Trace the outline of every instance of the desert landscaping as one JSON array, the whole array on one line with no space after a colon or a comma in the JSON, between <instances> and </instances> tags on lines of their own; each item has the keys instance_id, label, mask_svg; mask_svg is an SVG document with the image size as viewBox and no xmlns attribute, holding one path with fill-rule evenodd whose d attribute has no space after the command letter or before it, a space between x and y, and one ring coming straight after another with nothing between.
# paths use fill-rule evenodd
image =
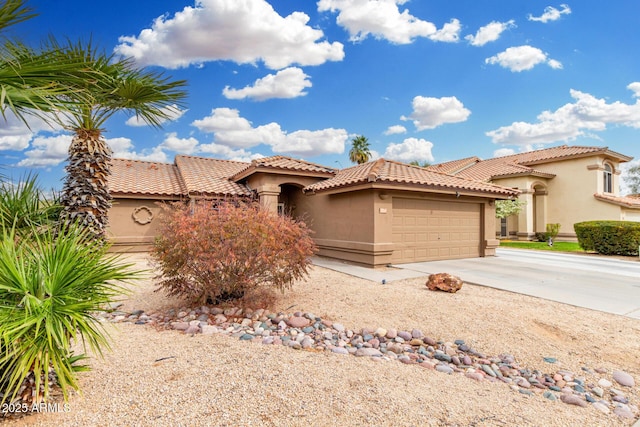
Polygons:
<instances>
[{"instance_id":1,"label":"desert landscaping","mask_svg":"<svg viewBox=\"0 0 640 427\"><path fill-rule=\"evenodd\" d=\"M456 294L427 290L426 277L381 284L313 266L308 279L296 283L292 290L280 296L269 311L235 315L231 307L190 310L156 291L152 278L138 281L131 294L115 312L100 314L112 338L112 350L91 361L92 371L81 375L81 394L72 394L67 412L41 413L4 422L12 426L122 426L141 425L228 426L260 425L275 426L388 425L471 426L508 426L633 425L638 415L640 368L640 321L493 289L465 284ZM125 256L141 268L149 268L145 255ZM280 324L272 334L254 330L257 324ZM206 319L213 325L184 331L178 330ZM307 339L317 333L331 333L305 347L305 329ZM619 384L621 372L636 381L632 387ZM553 380L558 390L537 383L535 378ZM497 370L514 378L501 380L491 366L510 366ZM344 343L318 345L332 336ZM367 342L353 355L355 344L365 336ZM314 323L321 326L322 332L301 327ZM398 344L411 352L390 350ZM472 358L472 366L465 365L464 356ZM566 399L569 388L577 400ZM387 346L386 354L373 350ZM587 393L595 403L585 401ZM290 325L303 319L297 328Z\"/></svg>"}]
</instances>

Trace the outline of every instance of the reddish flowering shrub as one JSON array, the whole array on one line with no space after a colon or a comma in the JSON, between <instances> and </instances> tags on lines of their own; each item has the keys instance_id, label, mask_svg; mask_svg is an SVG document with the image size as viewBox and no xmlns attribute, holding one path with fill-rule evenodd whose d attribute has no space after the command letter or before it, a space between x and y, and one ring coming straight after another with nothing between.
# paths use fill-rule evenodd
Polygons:
<instances>
[{"instance_id":1,"label":"reddish flowering shrub","mask_svg":"<svg viewBox=\"0 0 640 427\"><path fill-rule=\"evenodd\" d=\"M223 300L239 298L250 292L262 290L266 287L283 291L290 288L294 280L304 277L310 264L310 257L315 251L316 247L310 236L311 231L304 223L285 216L280 216L262 209L257 203L233 200L221 202L199 202L187 206L178 204L165 207L159 234L151 254L161 272L157 278L160 282L158 289L163 290L170 296L178 296L199 304L217 303Z\"/></svg>"}]
</instances>

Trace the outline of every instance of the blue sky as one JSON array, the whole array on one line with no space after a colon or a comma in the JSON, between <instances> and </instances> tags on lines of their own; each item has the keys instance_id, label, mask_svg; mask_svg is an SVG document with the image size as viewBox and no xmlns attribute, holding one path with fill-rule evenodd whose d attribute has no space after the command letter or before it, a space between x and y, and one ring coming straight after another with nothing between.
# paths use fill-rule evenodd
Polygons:
<instances>
[{"instance_id":1,"label":"blue sky","mask_svg":"<svg viewBox=\"0 0 640 427\"><path fill-rule=\"evenodd\" d=\"M546 1L321 0L317 1L268 0L155 0L151 2L115 0L104 2L32 0L28 2L40 15L5 34L35 45L51 33L59 39L91 40L106 51L134 58L137 64L160 70L174 78L188 80L187 108L157 131L120 113L106 122L104 135L114 151L114 156L171 163L177 153L246 161L278 153L334 167L347 167L351 138L361 134L368 138L375 157L436 163L474 155L485 158L563 144L604 146L640 158L640 60L638 56L640 3L628 0L557 3ZM16 175L34 169L46 186L61 188L70 134L33 122L31 131L11 118L0 127L0 163Z\"/></svg>"}]
</instances>

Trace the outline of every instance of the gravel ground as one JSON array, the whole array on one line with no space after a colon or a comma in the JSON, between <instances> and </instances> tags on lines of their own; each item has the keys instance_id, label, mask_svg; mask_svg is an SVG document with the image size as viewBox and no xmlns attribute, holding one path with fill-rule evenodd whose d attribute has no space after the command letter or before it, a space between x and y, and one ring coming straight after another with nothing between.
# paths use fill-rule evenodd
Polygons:
<instances>
[{"instance_id":1,"label":"gravel ground","mask_svg":"<svg viewBox=\"0 0 640 427\"><path fill-rule=\"evenodd\" d=\"M3 423L14 426L341 426L397 425L402 426L606 426L633 425L633 420L624 420L612 414L606 415L590 406L583 408L545 399L540 391L529 397L514 391L501 382L474 381L459 374L450 375L393 361L299 350L244 341L221 335L186 335L176 331L159 331L150 326L121 323L107 326L113 337L113 349L91 363L93 371L81 375L82 394L72 394L67 412L42 413ZM293 290L279 298L272 310L310 312L353 329L382 327L410 330L417 327L431 337L445 341L460 339L487 355L513 354L521 366L548 372L564 369L585 377L587 383L595 383L601 378L610 379L614 370L624 370L640 381L640 321L488 288L466 285L456 294L428 291L424 279L411 279L382 285L314 266L308 279L295 285ZM152 279L140 280L123 309L150 312L181 306L180 301L170 300L155 291ZM640 404L640 390L637 384L634 388L620 387L633 405ZM145 268L144 256L127 254L127 258ZM583 373L582 367L606 369L606 374ZM545 363L543 357L556 357L556 364Z\"/></svg>"}]
</instances>

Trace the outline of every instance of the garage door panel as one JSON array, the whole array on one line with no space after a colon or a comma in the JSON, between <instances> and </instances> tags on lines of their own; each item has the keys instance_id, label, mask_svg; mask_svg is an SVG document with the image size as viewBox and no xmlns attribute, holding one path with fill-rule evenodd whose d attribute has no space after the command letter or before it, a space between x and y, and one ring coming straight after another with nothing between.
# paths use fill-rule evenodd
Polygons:
<instances>
[{"instance_id":1,"label":"garage door panel","mask_svg":"<svg viewBox=\"0 0 640 427\"><path fill-rule=\"evenodd\" d=\"M481 232L480 209L481 205L457 202L427 201L428 200L393 198L393 212L392 233L395 249L392 258L392 262L413 262L442 259L472 257L480 256L480 242Z\"/></svg>"}]
</instances>

